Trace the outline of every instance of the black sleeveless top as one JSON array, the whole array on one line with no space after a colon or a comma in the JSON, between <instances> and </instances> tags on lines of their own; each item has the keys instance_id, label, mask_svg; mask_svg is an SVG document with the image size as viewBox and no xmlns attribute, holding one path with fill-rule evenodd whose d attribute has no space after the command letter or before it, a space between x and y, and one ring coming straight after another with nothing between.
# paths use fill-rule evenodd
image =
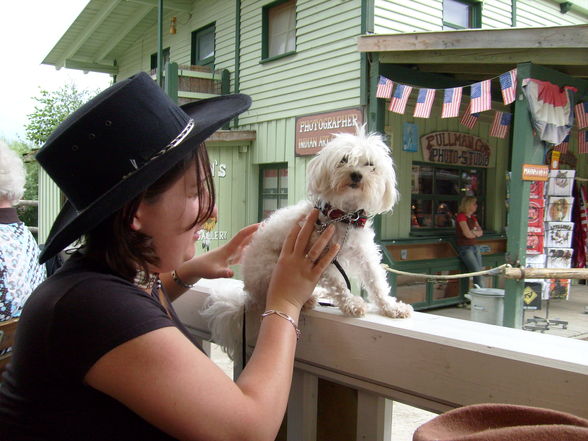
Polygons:
<instances>
[{"instance_id":1,"label":"black sleeveless top","mask_svg":"<svg viewBox=\"0 0 588 441\"><path fill-rule=\"evenodd\" d=\"M151 425L114 399L90 387L83 382L86 373L101 356L125 342L159 328L175 326L196 344L188 331L180 322L174 310L170 307L170 317L155 295L151 296L130 282L111 273L107 268L78 253L69 259L58 272L39 286L29 298L22 312L17 331L13 357L4 374L0 388L0 439L13 441L28 440L83 441L92 440L168 440L173 439Z\"/></svg>"}]
</instances>

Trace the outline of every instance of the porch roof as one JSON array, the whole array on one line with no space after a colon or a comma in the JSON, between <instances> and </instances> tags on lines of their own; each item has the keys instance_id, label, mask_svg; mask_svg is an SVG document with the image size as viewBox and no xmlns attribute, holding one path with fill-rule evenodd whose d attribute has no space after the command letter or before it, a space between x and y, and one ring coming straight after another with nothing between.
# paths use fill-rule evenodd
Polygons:
<instances>
[{"instance_id":1,"label":"porch roof","mask_svg":"<svg viewBox=\"0 0 588 441\"><path fill-rule=\"evenodd\" d=\"M146 32L157 25L157 18L158 0L90 0L86 6L43 60L42 64L52 65L59 69L63 67L82 70L114 74L118 72L115 61L125 53ZM173 15L189 14L192 10L192 0L164 0L164 16Z\"/></svg>"},{"instance_id":2,"label":"porch roof","mask_svg":"<svg viewBox=\"0 0 588 441\"><path fill-rule=\"evenodd\" d=\"M360 36L358 40L358 51L363 52L377 53L380 63L405 65L414 71L440 74L459 82L477 80L500 74L513 68L519 63L528 62L549 67L576 78L588 78L588 25L575 25L535 28L481 29L406 33L400 34L373 34Z\"/></svg>"}]
</instances>

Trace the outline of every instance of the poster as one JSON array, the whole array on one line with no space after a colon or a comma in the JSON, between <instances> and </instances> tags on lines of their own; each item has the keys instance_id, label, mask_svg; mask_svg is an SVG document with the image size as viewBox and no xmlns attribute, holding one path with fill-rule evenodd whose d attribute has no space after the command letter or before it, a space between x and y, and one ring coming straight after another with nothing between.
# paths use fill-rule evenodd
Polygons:
<instances>
[{"instance_id":1,"label":"poster","mask_svg":"<svg viewBox=\"0 0 588 441\"><path fill-rule=\"evenodd\" d=\"M574 197L549 196L547 199L547 206L545 212L545 221L550 222L554 221L556 222L569 221L571 220Z\"/></svg>"},{"instance_id":2,"label":"poster","mask_svg":"<svg viewBox=\"0 0 588 441\"><path fill-rule=\"evenodd\" d=\"M410 152L418 152L418 128L417 124L407 122L403 122L403 150Z\"/></svg>"},{"instance_id":3,"label":"poster","mask_svg":"<svg viewBox=\"0 0 588 441\"><path fill-rule=\"evenodd\" d=\"M574 227L574 222L546 222L545 243L545 247L554 247L567 248L572 246L572 239Z\"/></svg>"}]
</instances>

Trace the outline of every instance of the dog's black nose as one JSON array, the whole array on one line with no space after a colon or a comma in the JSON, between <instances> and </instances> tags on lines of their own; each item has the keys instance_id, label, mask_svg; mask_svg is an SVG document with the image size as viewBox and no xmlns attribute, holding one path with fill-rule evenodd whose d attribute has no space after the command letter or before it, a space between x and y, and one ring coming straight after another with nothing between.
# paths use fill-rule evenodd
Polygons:
<instances>
[{"instance_id":1,"label":"dog's black nose","mask_svg":"<svg viewBox=\"0 0 588 441\"><path fill-rule=\"evenodd\" d=\"M355 183L361 182L362 176L361 174L356 172L352 172L350 176L351 180Z\"/></svg>"}]
</instances>

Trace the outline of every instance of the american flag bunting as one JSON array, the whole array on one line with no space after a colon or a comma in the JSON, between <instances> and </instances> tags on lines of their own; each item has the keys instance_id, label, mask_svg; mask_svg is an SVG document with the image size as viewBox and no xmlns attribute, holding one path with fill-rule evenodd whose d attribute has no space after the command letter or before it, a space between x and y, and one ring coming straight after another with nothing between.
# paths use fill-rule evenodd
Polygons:
<instances>
[{"instance_id":1,"label":"american flag bunting","mask_svg":"<svg viewBox=\"0 0 588 441\"><path fill-rule=\"evenodd\" d=\"M504 104L507 105L515 101L516 91L516 79L517 69L510 70L512 71L504 73L499 76L500 85Z\"/></svg>"},{"instance_id":2,"label":"american flag bunting","mask_svg":"<svg viewBox=\"0 0 588 441\"><path fill-rule=\"evenodd\" d=\"M435 95L435 89L420 89L418 95L414 112L414 117L423 118L429 118L431 111Z\"/></svg>"},{"instance_id":3,"label":"american flag bunting","mask_svg":"<svg viewBox=\"0 0 588 441\"><path fill-rule=\"evenodd\" d=\"M554 146L554 150L558 151L562 153L566 153L568 151L569 147L569 133L559 145Z\"/></svg>"},{"instance_id":4,"label":"american flag bunting","mask_svg":"<svg viewBox=\"0 0 588 441\"><path fill-rule=\"evenodd\" d=\"M577 124L580 129L588 127L588 101L576 104L575 107L575 113Z\"/></svg>"},{"instance_id":5,"label":"american flag bunting","mask_svg":"<svg viewBox=\"0 0 588 441\"><path fill-rule=\"evenodd\" d=\"M377 98L383 98L387 99L391 97L393 88L393 82L389 79L385 77L380 75L377 88L376 95Z\"/></svg>"},{"instance_id":6,"label":"american flag bunting","mask_svg":"<svg viewBox=\"0 0 588 441\"><path fill-rule=\"evenodd\" d=\"M462 87L453 88L445 89L444 93L444 97L442 109L442 113L441 117L443 118L458 117L459 113L462 95Z\"/></svg>"},{"instance_id":7,"label":"american flag bunting","mask_svg":"<svg viewBox=\"0 0 588 441\"><path fill-rule=\"evenodd\" d=\"M579 147L578 152L581 154L588 154L588 130L584 130L586 131L579 131L578 134L578 145Z\"/></svg>"},{"instance_id":8,"label":"american flag bunting","mask_svg":"<svg viewBox=\"0 0 588 441\"><path fill-rule=\"evenodd\" d=\"M470 113L477 113L491 109L491 80L484 80L484 81L472 84L471 87L471 106Z\"/></svg>"},{"instance_id":9,"label":"american flag bunting","mask_svg":"<svg viewBox=\"0 0 588 441\"><path fill-rule=\"evenodd\" d=\"M465 126L471 129L474 127L477 122L479 117L479 113L470 113L471 107L471 103L469 103L460 121L460 124Z\"/></svg>"},{"instance_id":10,"label":"american flag bunting","mask_svg":"<svg viewBox=\"0 0 588 441\"><path fill-rule=\"evenodd\" d=\"M395 113L404 114L404 113L409 96L412 90L412 87L402 84L398 84L392 98L390 103L389 110Z\"/></svg>"},{"instance_id":11,"label":"american flag bunting","mask_svg":"<svg viewBox=\"0 0 588 441\"><path fill-rule=\"evenodd\" d=\"M496 111L495 116L488 136L504 139L508 132L511 122L512 114L507 112Z\"/></svg>"}]
</instances>

